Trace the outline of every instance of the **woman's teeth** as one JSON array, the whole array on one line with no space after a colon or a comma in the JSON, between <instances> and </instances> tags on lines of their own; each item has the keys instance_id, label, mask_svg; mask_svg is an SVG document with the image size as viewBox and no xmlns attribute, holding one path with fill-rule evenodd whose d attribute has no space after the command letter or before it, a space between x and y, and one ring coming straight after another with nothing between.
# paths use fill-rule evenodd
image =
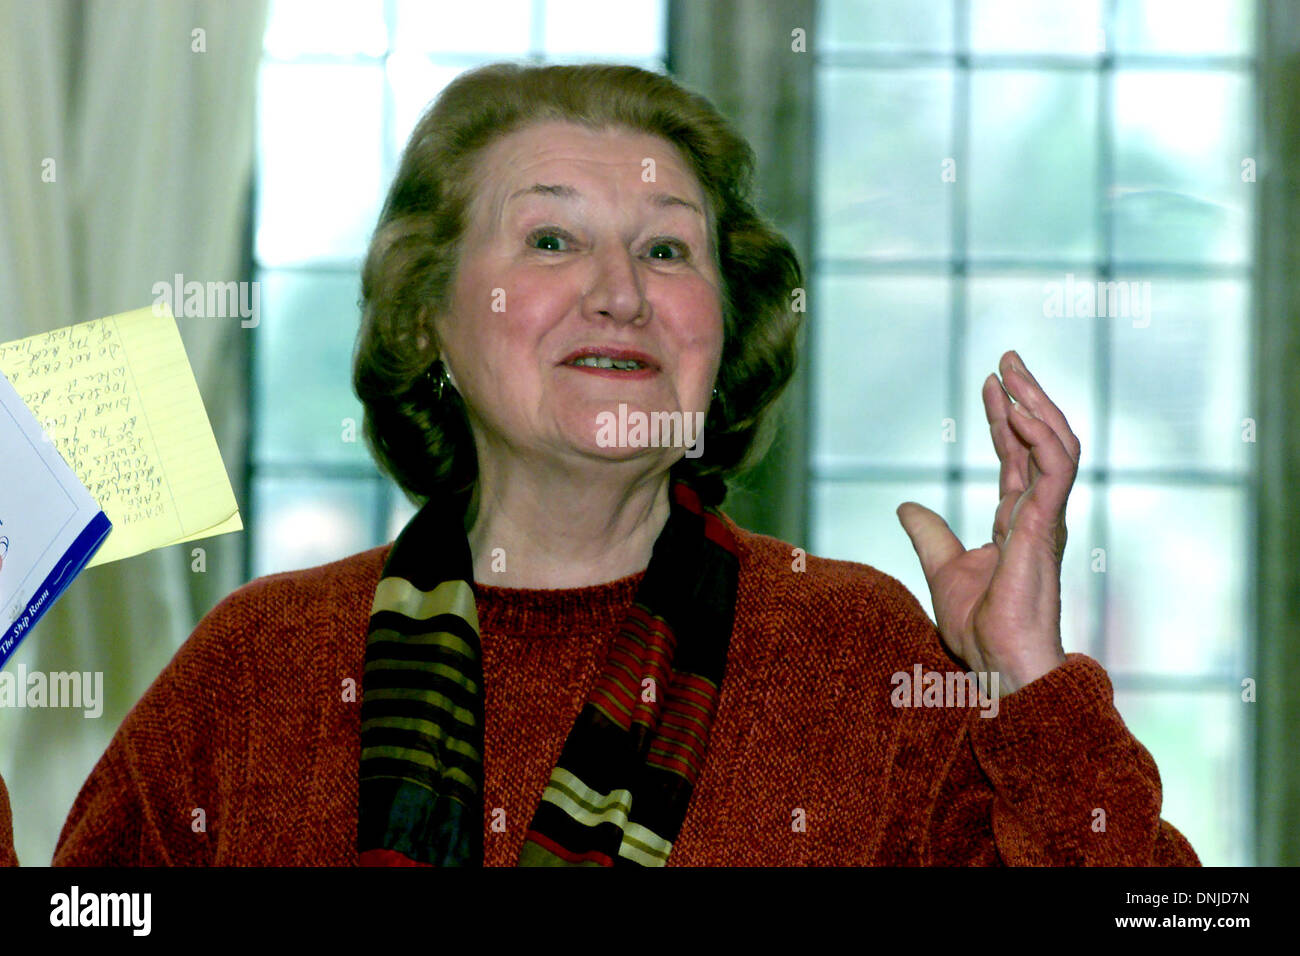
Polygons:
<instances>
[{"instance_id":1,"label":"woman's teeth","mask_svg":"<svg viewBox=\"0 0 1300 956\"><path fill-rule=\"evenodd\" d=\"M644 368L643 364L635 360L618 360L607 357L587 356L575 360L569 364L576 366L606 369L633 370Z\"/></svg>"}]
</instances>

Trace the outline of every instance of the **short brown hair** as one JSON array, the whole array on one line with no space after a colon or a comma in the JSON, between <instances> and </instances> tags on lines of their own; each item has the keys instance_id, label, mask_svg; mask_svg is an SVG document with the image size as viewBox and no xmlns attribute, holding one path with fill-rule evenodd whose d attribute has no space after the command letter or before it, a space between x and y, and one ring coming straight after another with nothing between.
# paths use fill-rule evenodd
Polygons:
<instances>
[{"instance_id":1,"label":"short brown hair","mask_svg":"<svg viewBox=\"0 0 1300 956\"><path fill-rule=\"evenodd\" d=\"M792 246L751 204L755 158L750 146L704 97L685 89L666 76L633 66L604 64L532 66L498 62L456 76L423 115L408 142L372 238L362 274L362 320L354 359L353 386L365 409L364 435L379 465L418 504L439 493L469 494L477 478L476 454L463 402L453 389L437 402L427 374L440 357L431 321L449 303L481 152L501 137L540 122L569 120L595 130L619 128L658 136L677 146L704 190L714 231L711 244L721 280L724 342L715 398L704 427L707 438L704 455L675 462L672 473L694 485L708 504L719 504L726 495L726 479L758 461L772 437L764 418L794 373L800 315L792 309L792 295L802 284L802 270Z\"/></svg>"}]
</instances>

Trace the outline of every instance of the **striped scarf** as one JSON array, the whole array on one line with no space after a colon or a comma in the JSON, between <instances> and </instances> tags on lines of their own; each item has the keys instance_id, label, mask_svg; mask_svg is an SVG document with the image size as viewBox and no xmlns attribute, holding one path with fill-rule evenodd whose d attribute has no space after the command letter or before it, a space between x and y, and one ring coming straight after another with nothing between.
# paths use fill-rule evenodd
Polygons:
<instances>
[{"instance_id":1,"label":"striped scarf","mask_svg":"<svg viewBox=\"0 0 1300 956\"><path fill-rule=\"evenodd\" d=\"M733 623L739 563L734 538L717 513L687 483L672 482L670 517L655 544L647 571L598 678L570 732L528 830L518 862L522 866L664 866L679 833L702 766L719 695ZM358 848L362 865L482 866L484 835L483 768L484 686L471 554L460 509L430 499L400 533L384 566L372 606L363 680Z\"/></svg>"}]
</instances>

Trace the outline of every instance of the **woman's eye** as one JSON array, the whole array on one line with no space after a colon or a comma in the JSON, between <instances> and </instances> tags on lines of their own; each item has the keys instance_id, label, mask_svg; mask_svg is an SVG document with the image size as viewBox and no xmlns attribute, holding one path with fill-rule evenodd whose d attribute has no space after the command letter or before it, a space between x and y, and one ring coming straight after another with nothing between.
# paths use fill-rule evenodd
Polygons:
<instances>
[{"instance_id":1,"label":"woman's eye","mask_svg":"<svg viewBox=\"0 0 1300 956\"><path fill-rule=\"evenodd\" d=\"M541 228L530 233L527 240L529 247L539 251L556 252L569 251L572 237L564 231L552 228ZM654 240L649 247L648 253L650 257L666 261L689 258L690 250L683 242L673 239Z\"/></svg>"},{"instance_id":2,"label":"woman's eye","mask_svg":"<svg viewBox=\"0 0 1300 956\"><path fill-rule=\"evenodd\" d=\"M539 251L566 251L561 246L568 241L567 235L554 229L539 229L529 235L528 242L530 247L539 248L535 244L544 240L553 244Z\"/></svg>"},{"instance_id":3,"label":"woman's eye","mask_svg":"<svg viewBox=\"0 0 1300 956\"><path fill-rule=\"evenodd\" d=\"M682 243L676 240L657 240L650 246L650 253L652 257L657 258L679 259L689 257L689 249ZM677 256L668 256L656 255L657 251L664 249L678 252Z\"/></svg>"}]
</instances>

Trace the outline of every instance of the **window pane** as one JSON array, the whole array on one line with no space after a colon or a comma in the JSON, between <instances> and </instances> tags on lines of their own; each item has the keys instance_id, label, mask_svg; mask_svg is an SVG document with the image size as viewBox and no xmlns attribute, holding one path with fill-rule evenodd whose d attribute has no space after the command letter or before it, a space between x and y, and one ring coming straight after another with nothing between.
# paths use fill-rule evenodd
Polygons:
<instances>
[{"instance_id":1,"label":"window pane","mask_svg":"<svg viewBox=\"0 0 1300 956\"><path fill-rule=\"evenodd\" d=\"M613 5L606 0L546 0L544 27L545 52L549 56L569 56L577 54L594 59L626 60L630 58L652 59L660 56L666 47L664 4L650 0L623 0Z\"/></svg>"},{"instance_id":2,"label":"window pane","mask_svg":"<svg viewBox=\"0 0 1300 956\"><path fill-rule=\"evenodd\" d=\"M1187 838L1204 866L1243 866L1252 864L1246 802L1250 793L1248 756L1241 743L1246 733L1246 706L1236 694L1197 692L1150 692L1115 690L1115 704L1130 731L1151 754L1159 770L1162 793L1161 816Z\"/></svg>"},{"instance_id":3,"label":"window pane","mask_svg":"<svg viewBox=\"0 0 1300 956\"><path fill-rule=\"evenodd\" d=\"M1114 47L1120 52L1239 55L1253 53L1255 0L1118 0L1115 19Z\"/></svg>"},{"instance_id":4,"label":"window pane","mask_svg":"<svg viewBox=\"0 0 1300 956\"><path fill-rule=\"evenodd\" d=\"M381 489L379 481L296 479L261 477L254 479L254 509L257 519L252 525L254 576L310 567L340 559L378 544L375 523Z\"/></svg>"},{"instance_id":5,"label":"window pane","mask_svg":"<svg viewBox=\"0 0 1300 956\"><path fill-rule=\"evenodd\" d=\"M533 0L475 0L471 4L450 0L397 0L393 49L417 52L448 52L508 56L523 56L529 52Z\"/></svg>"},{"instance_id":6,"label":"window pane","mask_svg":"<svg viewBox=\"0 0 1300 956\"><path fill-rule=\"evenodd\" d=\"M1093 637L1097 626L1098 572L1093 570L1095 545L1092 539L1094 491L1087 482L1076 482L1067 502L1066 518L1068 539L1061 571L1061 631L1063 647L1066 652L1094 654ZM953 527L967 549L977 548L992 540L992 526L998 503L998 485L996 481L966 483L963 489L963 512L961 524Z\"/></svg>"},{"instance_id":7,"label":"window pane","mask_svg":"<svg viewBox=\"0 0 1300 956\"><path fill-rule=\"evenodd\" d=\"M1242 181L1242 160L1250 156L1250 83L1244 75L1179 71L1124 70L1115 74L1115 184L1110 195L1116 259L1243 263L1248 259L1254 183Z\"/></svg>"},{"instance_id":8,"label":"window pane","mask_svg":"<svg viewBox=\"0 0 1300 956\"><path fill-rule=\"evenodd\" d=\"M821 185L817 192L820 255L828 257L895 256L945 256L951 253L951 184L943 181L943 159L951 157L952 81L950 72L942 70L879 71L826 68L818 73L823 116L818 126L817 160Z\"/></svg>"},{"instance_id":9,"label":"window pane","mask_svg":"<svg viewBox=\"0 0 1300 956\"><path fill-rule=\"evenodd\" d=\"M964 464L998 468L999 462L992 444L982 397L982 383L989 374L997 372L1000 356L1008 350L1017 350L1034 376L1066 417L1082 448L1081 467L1097 466L1094 427L1094 322L1086 318L1047 317L1048 298L1053 287L1065 285L1065 275L1047 274L1040 277L974 277L967 283L968 332L964 366L966 384L959 433Z\"/></svg>"},{"instance_id":10,"label":"window pane","mask_svg":"<svg viewBox=\"0 0 1300 956\"><path fill-rule=\"evenodd\" d=\"M1101 30L1101 0L1053 0L1049 4L1039 0L970 0L971 46L973 52L1040 52L1077 55L1094 53L1104 48Z\"/></svg>"},{"instance_id":11,"label":"window pane","mask_svg":"<svg viewBox=\"0 0 1300 956\"><path fill-rule=\"evenodd\" d=\"M394 157L400 157L416 124L426 109L452 79L464 71L466 67L439 64L422 55L394 53L387 60L387 73L393 100L392 148Z\"/></svg>"},{"instance_id":12,"label":"window pane","mask_svg":"<svg viewBox=\"0 0 1300 956\"><path fill-rule=\"evenodd\" d=\"M1081 468L1109 471L1075 481L1068 504L1069 539L1061 568L1062 644L1100 659L1119 688L1117 706L1159 765L1164 787L1163 816L1185 833L1206 865L1252 863L1247 717L1234 682L1248 671L1251 579L1249 484L1257 435L1250 371L1254 346L1248 269L1253 253L1255 133L1252 64L1209 59L1254 56L1255 0L964 0L820 0L816 49L838 55L818 68L815 314L812 329L811 551L867 563L901 579L932 616L928 587L893 510L901 500L919 500L949 520L968 548L988 542L997 501L996 468L979 388L1004 351L1017 348L1063 412L1082 445ZM873 263L854 276L853 260L964 255L955 278L942 284ZM901 53L952 52L955 10L969 26L970 72L913 68ZM932 440L934 417L954 416L965 480L955 487L940 480L953 447ZM929 173L954 152L953 125L970 133L956 189ZM902 482L888 467L933 468L931 482ZM956 348L959 394L948 395L949 350ZM1099 283L1099 267L1114 262L1114 275Z\"/></svg>"},{"instance_id":13,"label":"window pane","mask_svg":"<svg viewBox=\"0 0 1300 956\"><path fill-rule=\"evenodd\" d=\"M1096 227L1097 79L1095 73L1008 71L972 73L971 156L968 176L970 209L969 242L973 254L1074 257L1094 256L1097 252Z\"/></svg>"},{"instance_id":14,"label":"window pane","mask_svg":"<svg viewBox=\"0 0 1300 956\"><path fill-rule=\"evenodd\" d=\"M385 53L388 43L382 0L272 0L263 49L271 56L284 59L307 55L325 55L338 56L359 55L379 57Z\"/></svg>"},{"instance_id":15,"label":"window pane","mask_svg":"<svg viewBox=\"0 0 1300 956\"><path fill-rule=\"evenodd\" d=\"M1114 673L1154 673L1192 675L1237 674L1244 667L1247 619L1245 569L1248 559L1245 543L1245 491L1236 489L1121 484L1108 491L1107 606L1107 643L1105 665Z\"/></svg>"},{"instance_id":16,"label":"window pane","mask_svg":"<svg viewBox=\"0 0 1300 956\"><path fill-rule=\"evenodd\" d=\"M1242 470L1251 462L1253 445L1244 440L1243 419L1254 418L1248 371L1252 349L1246 282L1237 280L1181 280L1158 278L1141 281L1150 286L1151 317L1146 327L1138 320L1113 322L1111 343L1112 417L1110 443L1111 464L1118 467L1177 467ZM1122 275L1120 280L1139 281Z\"/></svg>"},{"instance_id":17,"label":"window pane","mask_svg":"<svg viewBox=\"0 0 1300 956\"><path fill-rule=\"evenodd\" d=\"M948 279L937 276L924 278L867 278L827 277L820 281L813 309L820 321L815 334L815 426L814 453L817 466L877 464L945 465L948 446L943 440L943 419L954 415L947 394Z\"/></svg>"},{"instance_id":18,"label":"window pane","mask_svg":"<svg viewBox=\"0 0 1300 956\"><path fill-rule=\"evenodd\" d=\"M261 275L264 317L255 331L256 404L257 420L255 454L257 463L309 461L316 463L356 463L367 467L371 461L362 435L363 407L351 390L351 355L358 328L359 277L352 273L291 273L271 271Z\"/></svg>"},{"instance_id":19,"label":"window pane","mask_svg":"<svg viewBox=\"0 0 1300 956\"><path fill-rule=\"evenodd\" d=\"M945 495L943 482L845 482L813 481L812 486L813 526L814 532L810 552L818 556L867 564L896 578L910 590L933 621L933 609L928 587L917 556L895 513L897 506L906 501L914 501L941 514L945 512Z\"/></svg>"},{"instance_id":20,"label":"window pane","mask_svg":"<svg viewBox=\"0 0 1300 956\"><path fill-rule=\"evenodd\" d=\"M259 110L259 172L256 254L262 265L277 265L314 259L362 258L382 202L383 179L384 68L379 64L268 64L262 65Z\"/></svg>"},{"instance_id":21,"label":"window pane","mask_svg":"<svg viewBox=\"0 0 1300 956\"><path fill-rule=\"evenodd\" d=\"M950 52L953 48L953 0L909 0L905 4L894 0L822 0L817 4L819 16L816 48L825 51L868 49L873 50L915 50Z\"/></svg>"}]
</instances>

